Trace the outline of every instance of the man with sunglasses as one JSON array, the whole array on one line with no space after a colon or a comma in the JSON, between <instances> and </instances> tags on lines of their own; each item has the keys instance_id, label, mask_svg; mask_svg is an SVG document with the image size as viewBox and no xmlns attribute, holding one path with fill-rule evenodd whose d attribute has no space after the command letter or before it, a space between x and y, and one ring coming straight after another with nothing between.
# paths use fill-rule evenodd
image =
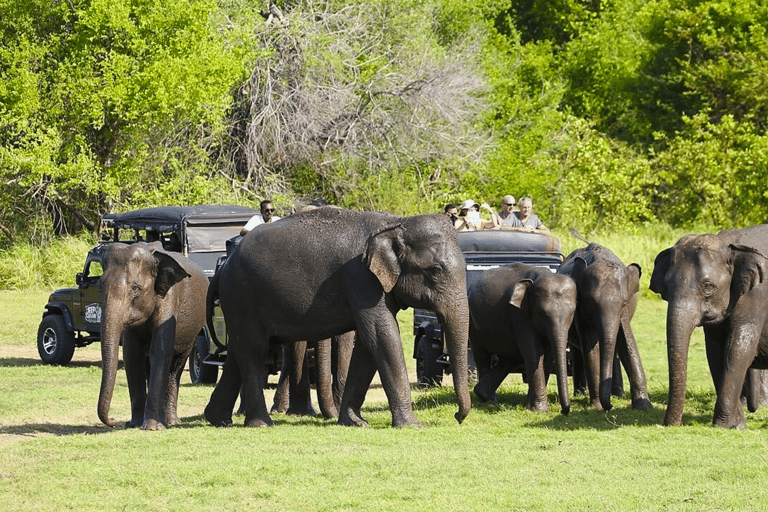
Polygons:
<instances>
[{"instance_id":1,"label":"man with sunglasses","mask_svg":"<svg viewBox=\"0 0 768 512\"><path fill-rule=\"evenodd\" d=\"M510 195L505 195L501 201L501 211L492 213L492 221L494 225L494 229L498 229L501 227L523 227L518 217L512 212L516 204L514 196Z\"/></svg>"},{"instance_id":2,"label":"man with sunglasses","mask_svg":"<svg viewBox=\"0 0 768 512\"><path fill-rule=\"evenodd\" d=\"M274 215L275 210L271 200L264 199L260 204L260 214L257 214L252 217L241 230L240 235L243 236L257 226L279 220L281 217Z\"/></svg>"}]
</instances>

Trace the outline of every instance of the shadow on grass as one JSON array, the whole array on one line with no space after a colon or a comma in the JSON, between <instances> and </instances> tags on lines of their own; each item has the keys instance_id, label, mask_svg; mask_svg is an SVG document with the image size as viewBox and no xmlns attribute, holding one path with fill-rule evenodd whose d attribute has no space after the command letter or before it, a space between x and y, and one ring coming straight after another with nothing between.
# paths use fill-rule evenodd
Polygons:
<instances>
[{"instance_id":1,"label":"shadow on grass","mask_svg":"<svg viewBox=\"0 0 768 512\"><path fill-rule=\"evenodd\" d=\"M0 367L24 367L49 366L39 359L19 357L0 358ZM96 361L71 361L66 365L58 367L65 368L79 368L95 366L101 367L101 360ZM121 359L119 362L119 368L123 368L123 363Z\"/></svg>"},{"instance_id":2,"label":"shadow on grass","mask_svg":"<svg viewBox=\"0 0 768 512\"><path fill-rule=\"evenodd\" d=\"M612 430L623 427L634 426L638 427L663 426L667 397L667 393L650 393L650 399L654 406L651 410L639 410L632 408L629 398L616 398L612 400L613 408L609 411L597 410L590 406L588 396L579 396L571 397L571 408L568 415L557 414L560 410L560 405L556 394L549 394L550 413L537 414L524 412L541 418L523 422L526 427L540 428L569 431L580 430ZM505 414L513 414L517 411L523 412L525 408L526 393L502 390L497 393L497 402L481 402L475 394L471 393L473 410L477 413L490 415ZM711 424L715 398L714 393L689 394L686 399L685 411L683 417L683 426ZM423 410L440 406L456 407L457 403L453 389L448 387L421 388L414 401L414 410Z\"/></svg>"},{"instance_id":3,"label":"shadow on grass","mask_svg":"<svg viewBox=\"0 0 768 512\"><path fill-rule=\"evenodd\" d=\"M98 434L105 434L125 427L117 427L113 429L103 426L67 425L51 423L37 423L31 424L4 426L0 427L0 435L7 435L34 438L45 435L62 436L66 436L83 434L87 435Z\"/></svg>"}]
</instances>

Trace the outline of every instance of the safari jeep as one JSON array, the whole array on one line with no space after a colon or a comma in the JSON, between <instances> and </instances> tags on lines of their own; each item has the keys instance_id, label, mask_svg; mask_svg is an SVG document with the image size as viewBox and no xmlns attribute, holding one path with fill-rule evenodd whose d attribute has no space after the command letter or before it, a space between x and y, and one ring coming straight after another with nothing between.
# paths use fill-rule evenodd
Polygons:
<instances>
[{"instance_id":1,"label":"safari jeep","mask_svg":"<svg viewBox=\"0 0 768 512\"><path fill-rule=\"evenodd\" d=\"M132 243L138 241L160 241L166 250L180 252L199 265L209 278L213 276L217 260L226 253L225 242L238 234L243 225L258 211L247 207L228 205L204 205L184 207L169 206L143 209L122 213L104 215L102 221L107 232L103 240L87 254L83 271L76 275L76 287L56 290L49 296L38 331L38 351L43 363L65 365L71 361L76 348L100 341L100 327L103 299L99 284L103 269L102 262L107 247L114 242ZM215 382L218 375L218 366L224 359L207 364L201 363L209 354L210 343L205 328L201 331L190 355L190 375L193 382ZM215 320L219 334L225 332L222 312L218 309Z\"/></svg>"},{"instance_id":2,"label":"safari jeep","mask_svg":"<svg viewBox=\"0 0 768 512\"><path fill-rule=\"evenodd\" d=\"M560 250L560 240L548 233L501 229L500 230L466 231L456 233L466 264L466 284L468 289L485 270L508 264L519 262L548 268L554 273L563 261L563 256ZM450 362L449 355L445 347L442 329L434 313L428 310L414 309L414 339L413 356L416 360L416 370L418 383L428 386L441 384L443 375L450 372ZM469 355L470 367L475 368L470 346ZM518 368L519 373L523 373L524 368Z\"/></svg>"}]
</instances>

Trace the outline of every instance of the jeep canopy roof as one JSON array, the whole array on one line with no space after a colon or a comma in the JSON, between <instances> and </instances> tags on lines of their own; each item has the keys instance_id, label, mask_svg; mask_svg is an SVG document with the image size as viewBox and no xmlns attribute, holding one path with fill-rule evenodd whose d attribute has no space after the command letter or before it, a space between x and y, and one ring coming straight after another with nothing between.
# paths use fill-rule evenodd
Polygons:
<instances>
[{"instance_id":1,"label":"jeep canopy roof","mask_svg":"<svg viewBox=\"0 0 768 512\"><path fill-rule=\"evenodd\" d=\"M195 206L170 206L140 209L128 212L107 214L101 218L108 227L113 228L112 241L120 241L119 229L134 229L138 240L138 231L155 232L162 234L175 234L182 247L170 250L178 250L200 265L209 277L213 275L216 260L226 252L226 241L237 235L249 219L260 211L248 207L233 205L199 205Z\"/></svg>"},{"instance_id":2,"label":"jeep canopy roof","mask_svg":"<svg viewBox=\"0 0 768 512\"><path fill-rule=\"evenodd\" d=\"M182 224L190 225L225 224L241 222L245 224L251 217L260 211L248 207L233 205L200 205L196 206L168 206L140 209L123 213L104 214L102 220L111 226L120 228L146 229L160 231L174 231L180 228Z\"/></svg>"}]
</instances>

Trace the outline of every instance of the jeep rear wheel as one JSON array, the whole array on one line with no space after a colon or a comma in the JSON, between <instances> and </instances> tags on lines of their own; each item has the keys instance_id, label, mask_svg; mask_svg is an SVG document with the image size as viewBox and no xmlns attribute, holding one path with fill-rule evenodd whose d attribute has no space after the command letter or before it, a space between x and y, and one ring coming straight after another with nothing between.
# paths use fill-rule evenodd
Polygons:
<instances>
[{"instance_id":1,"label":"jeep rear wheel","mask_svg":"<svg viewBox=\"0 0 768 512\"><path fill-rule=\"evenodd\" d=\"M67 365L71 360L75 350L75 342L73 334L67 330L66 324L63 316L52 314L43 318L38 329L38 350L41 360L45 363L53 365Z\"/></svg>"},{"instance_id":2,"label":"jeep rear wheel","mask_svg":"<svg viewBox=\"0 0 768 512\"><path fill-rule=\"evenodd\" d=\"M442 349L433 347L433 340L425 336L421 336L418 342L417 348L416 367L417 378L420 385L425 386L437 386L441 385L443 376L443 365L436 360L442 355Z\"/></svg>"},{"instance_id":3,"label":"jeep rear wheel","mask_svg":"<svg viewBox=\"0 0 768 512\"><path fill-rule=\"evenodd\" d=\"M204 364L203 361L209 353L209 347L208 340L205 335L199 335L196 340L189 357L189 368L191 381L195 384L211 384L216 383L218 376L218 365Z\"/></svg>"}]
</instances>

